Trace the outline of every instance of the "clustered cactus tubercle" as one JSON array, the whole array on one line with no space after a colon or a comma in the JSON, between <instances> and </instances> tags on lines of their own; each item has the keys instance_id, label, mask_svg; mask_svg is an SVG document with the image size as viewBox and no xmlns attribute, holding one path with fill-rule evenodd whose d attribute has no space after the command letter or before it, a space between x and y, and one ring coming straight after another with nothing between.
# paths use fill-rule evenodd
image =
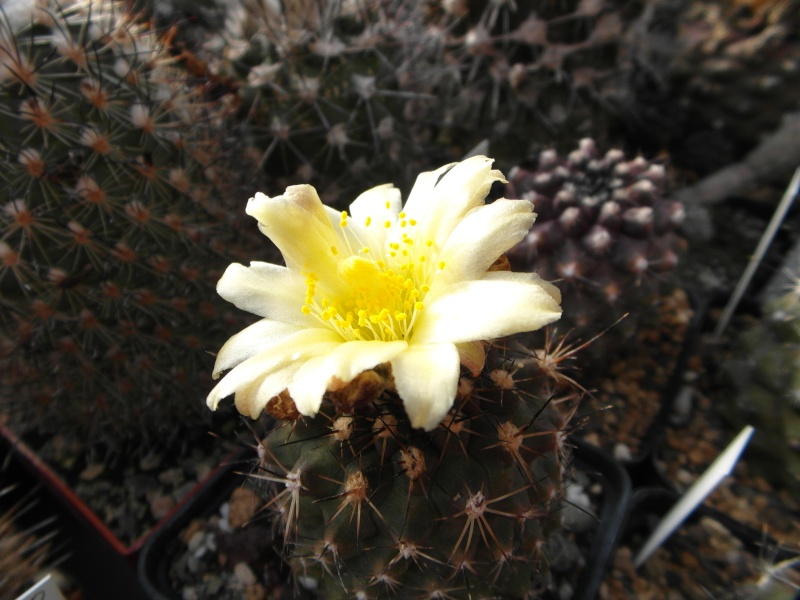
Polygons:
<instances>
[{"instance_id":1,"label":"clustered cactus tubercle","mask_svg":"<svg viewBox=\"0 0 800 600\"><path fill-rule=\"evenodd\" d=\"M678 231L685 215L682 205L664 195L665 171L663 166L640 157L627 159L621 150L611 149L602 155L592 139L585 138L564 158L554 150L541 151L535 168L514 167L509 174L509 195L531 200L535 205L537 218L526 238L508 254L514 267L535 270L547 280L560 280L559 286L565 291L565 314L581 334L594 334L608 327L627 311L638 312L657 295L666 274L676 267L683 243Z\"/></svg>"},{"instance_id":2,"label":"clustered cactus tubercle","mask_svg":"<svg viewBox=\"0 0 800 600\"><path fill-rule=\"evenodd\" d=\"M70 424L94 441L112 441L131 436L154 435L178 421L202 419L203 412L193 400L206 379L209 337L222 336L225 311L213 292L219 267L227 263L242 243L218 225L227 216L214 198L214 111L224 111L224 102L211 107L174 64L162 38L126 11L125 3L112 0L30 3L28 14L0 15L0 95L3 198L0 205L0 363L5 398L21 424L36 424L45 430Z\"/></svg>"}]
</instances>

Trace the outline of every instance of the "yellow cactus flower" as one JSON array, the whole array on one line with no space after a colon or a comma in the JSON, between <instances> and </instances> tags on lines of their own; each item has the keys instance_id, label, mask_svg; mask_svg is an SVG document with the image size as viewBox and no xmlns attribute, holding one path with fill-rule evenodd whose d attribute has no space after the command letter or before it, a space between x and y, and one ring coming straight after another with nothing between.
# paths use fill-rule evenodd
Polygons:
<instances>
[{"instance_id":1,"label":"yellow cactus flower","mask_svg":"<svg viewBox=\"0 0 800 600\"><path fill-rule=\"evenodd\" d=\"M218 294L238 307L264 318L230 338L217 355L214 377L232 368L207 397L209 408L216 409L220 400L234 393L238 411L256 419L270 399L287 390L301 415L315 416L331 383L347 383L364 371L383 363L390 363L395 387L413 427L431 430L444 418L454 402L462 363L474 362L475 350L469 343L537 329L561 317L559 290L534 274L489 270L495 260L525 237L535 218L530 201L501 199L487 205L483 202L493 182L505 180L500 172L491 168L493 160L479 155L419 176L403 208L399 191L389 183L364 192L343 213L324 206L311 185L290 186L283 195L271 198L261 193L250 199L246 210L282 253L286 266L260 262L230 265L217 285Z\"/></svg>"}]
</instances>

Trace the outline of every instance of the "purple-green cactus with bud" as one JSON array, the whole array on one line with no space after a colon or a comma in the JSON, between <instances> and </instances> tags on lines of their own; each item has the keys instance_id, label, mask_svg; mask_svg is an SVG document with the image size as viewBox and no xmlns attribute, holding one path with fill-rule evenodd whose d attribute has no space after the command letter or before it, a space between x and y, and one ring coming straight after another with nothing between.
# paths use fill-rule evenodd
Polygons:
<instances>
[{"instance_id":1,"label":"purple-green cactus with bud","mask_svg":"<svg viewBox=\"0 0 800 600\"><path fill-rule=\"evenodd\" d=\"M546 279L558 280L564 294L564 327L577 327L577 335L584 337L600 332L628 312L636 314L646 309L658 295L664 276L676 267L683 243L678 231L684 218L684 209L679 203L664 197L665 171L662 165L650 162L641 157L627 159L622 151L613 149L601 154L593 140L587 138L580 141L578 147L563 158L554 150L541 151L535 168L516 167L509 172L507 196L525 198L533 202L538 216L527 237L508 254L513 266L536 271Z\"/></svg>"}]
</instances>

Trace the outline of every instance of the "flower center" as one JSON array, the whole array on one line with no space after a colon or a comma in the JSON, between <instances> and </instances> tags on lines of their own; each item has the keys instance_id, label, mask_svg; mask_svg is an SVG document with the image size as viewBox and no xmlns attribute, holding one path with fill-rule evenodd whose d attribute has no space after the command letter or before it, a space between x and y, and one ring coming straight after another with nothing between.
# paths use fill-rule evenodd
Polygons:
<instances>
[{"instance_id":1,"label":"flower center","mask_svg":"<svg viewBox=\"0 0 800 600\"><path fill-rule=\"evenodd\" d=\"M414 240L404 232L398 242L387 241L384 248L378 248L373 244L361 244L360 250L347 249L349 256L340 257L339 248L331 247L331 254L339 259L337 276L347 290L337 297L318 297L317 286L319 279L316 273L306 273L307 290L302 312L314 316L336 331L347 341L386 341L409 340L417 316L424 308L424 299L430 288L426 283L444 268L444 264L432 265L431 254L435 250L432 242L425 243L422 248L415 248ZM346 228L348 215L343 211L340 226ZM406 223L405 215L401 213L401 230ZM368 229L373 223L369 217L365 224ZM376 226L388 227L391 223L387 222Z\"/></svg>"}]
</instances>

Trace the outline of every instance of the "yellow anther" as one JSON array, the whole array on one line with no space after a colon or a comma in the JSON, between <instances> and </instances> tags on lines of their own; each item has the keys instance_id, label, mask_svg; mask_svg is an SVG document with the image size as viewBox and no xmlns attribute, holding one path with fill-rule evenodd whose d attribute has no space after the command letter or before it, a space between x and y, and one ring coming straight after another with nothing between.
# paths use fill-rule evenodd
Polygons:
<instances>
[{"instance_id":1,"label":"yellow anther","mask_svg":"<svg viewBox=\"0 0 800 600\"><path fill-rule=\"evenodd\" d=\"M371 224L372 220L370 216L367 216L365 222L365 226L369 227Z\"/></svg>"},{"instance_id":2,"label":"yellow anther","mask_svg":"<svg viewBox=\"0 0 800 600\"><path fill-rule=\"evenodd\" d=\"M412 239L408 237L404 237L402 241L406 244L411 245L413 245L413 239Z\"/></svg>"},{"instance_id":3,"label":"yellow anther","mask_svg":"<svg viewBox=\"0 0 800 600\"><path fill-rule=\"evenodd\" d=\"M443 270L445 266L445 262L444 261L440 261L437 266L439 270Z\"/></svg>"},{"instance_id":4,"label":"yellow anther","mask_svg":"<svg viewBox=\"0 0 800 600\"><path fill-rule=\"evenodd\" d=\"M413 219L411 219L410 218L409 223L411 226L415 226L417 223L417 221Z\"/></svg>"},{"instance_id":5,"label":"yellow anther","mask_svg":"<svg viewBox=\"0 0 800 600\"><path fill-rule=\"evenodd\" d=\"M398 321L405 321L407 317L406 318L406 314L401 312L397 312L399 313L395 313L394 318Z\"/></svg>"},{"instance_id":6,"label":"yellow anther","mask_svg":"<svg viewBox=\"0 0 800 600\"><path fill-rule=\"evenodd\" d=\"M421 302L416 302L414 305L414 309L418 311L419 311L423 310L424 306L425 305Z\"/></svg>"},{"instance_id":7,"label":"yellow anther","mask_svg":"<svg viewBox=\"0 0 800 600\"><path fill-rule=\"evenodd\" d=\"M419 261L421 262L425 262L426 260L426 256L422 255L419 256Z\"/></svg>"},{"instance_id":8,"label":"yellow anther","mask_svg":"<svg viewBox=\"0 0 800 600\"><path fill-rule=\"evenodd\" d=\"M370 248L368 247L363 247L361 250L361 252L365 254L369 254L370 252Z\"/></svg>"},{"instance_id":9,"label":"yellow anther","mask_svg":"<svg viewBox=\"0 0 800 600\"><path fill-rule=\"evenodd\" d=\"M391 204L389 203L391 202L387 201L385 203L385 207L386 209L390 209Z\"/></svg>"},{"instance_id":10,"label":"yellow anther","mask_svg":"<svg viewBox=\"0 0 800 600\"><path fill-rule=\"evenodd\" d=\"M306 315L309 315L311 312L311 310L309 306L305 305L301 307L301 312Z\"/></svg>"},{"instance_id":11,"label":"yellow anther","mask_svg":"<svg viewBox=\"0 0 800 600\"><path fill-rule=\"evenodd\" d=\"M386 228L390 228L391 226L391 222L387 220L386 222L385 220L384 227Z\"/></svg>"},{"instance_id":12,"label":"yellow anther","mask_svg":"<svg viewBox=\"0 0 800 600\"><path fill-rule=\"evenodd\" d=\"M399 218L401 219L405 219L406 217L406 213L404 212L400 212L399 214Z\"/></svg>"},{"instance_id":13,"label":"yellow anther","mask_svg":"<svg viewBox=\"0 0 800 600\"><path fill-rule=\"evenodd\" d=\"M338 255L338 249L335 247L337 246L331 246L331 251L334 256Z\"/></svg>"},{"instance_id":14,"label":"yellow anther","mask_svg":"<svg viewBox=\"0 0 800 600\"><path fill-rule=\"evenodd\" d=\"M432 247L433 243L433 241L432 240L428 240L427 242L426 240L426 246L431 247Z\"/></svg>"},{"instance_id":15,"label":"yellow anther","mask_svg":"<svg viewBox=\"0 0 800 600\"><path fill-rule=\"evenodd\" d=\"M429 286L425 285L422 285L420 289L421 293L425 294L429 292L430 290Z\"/></svg>"},{"instance_id":16,"label":"yellow anther","mask_svg":"<svg viewBox=\"0 0 800 600\"><path fill-rule=\"evenodd\" d=\"M403 220L400 223L401 228L402 228L406 227L407 223L407 221Z\"/></svg>"}]
</instances>

